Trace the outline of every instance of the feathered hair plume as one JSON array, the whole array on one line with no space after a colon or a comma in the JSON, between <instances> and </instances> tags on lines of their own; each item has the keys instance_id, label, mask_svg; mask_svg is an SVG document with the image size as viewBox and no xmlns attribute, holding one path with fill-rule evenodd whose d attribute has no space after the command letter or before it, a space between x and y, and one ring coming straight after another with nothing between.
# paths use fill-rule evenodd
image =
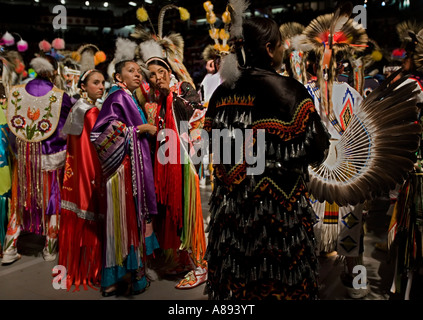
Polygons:
<instances>
[{"instance_id":1,"label":"feathered hair plume","mask_svg":"<svg viewBox=\"0 0 423 320\"><path fill-rule=\"evenodd\" d=\"M285 48L290 48L291 46L290 40L296 36L301 35L303 32L305 28L302 24L295 22L287 22L289 23L282 24L279 29L281 33L282 41L284 44Z\"/></svg>"},{"instance_id":2,"label":"feathered hair plume","mask_svg":"<svg viewBox=\"0 0 423 320\"><path fill-rule=\"evenodd\" d=\"M288 73L293 75L292 76L303 84L307 83L307 78L305 64L307 51L311 50L311 46L303 45L302 46L304 35L302 34L305 28L302 24L295 22L291 22L282 24L279 28L282 38L282 42L284 46L283 59L286 68L289 68Z\"/></svg>"},{"instance_id":3,"label":"feathered hair plume","mask_svg":"<svg viewBox=\"0 0 423 320\"><path fill-rule=\"evenodd\" d=\"M139 44L140 54L143 61L146 62L151 58L155 57L163 59L165 59L164 51L160 44L156 41L152 39L141 42L142 43Z\"/></svg>"},{"instance_id":4,"label":"feathered hair plume","mask_svg":"<svg viewBox=\"0 0 423 320\"><path fill-rule=\"evenodd\" d=\"M231 17L231 21L230 34L231 38L242 38L243 36L243 30L242 26L243 22L243 17L245 13L245 12L250 4L248 1L242 0L230 0L228 5L228 9L230 13Z\"/></svg>"},{"instance_id":5,"label":"feathered hair plume","mask_svg":"<svg viewBox=\"0 0 423 320\"><path fill-rule=\"evenodd\" d=\"M158 24L158 37L161 38L163 37L163 23L165 14L167 10L171 9L175 9L179 10L181 20L183 20L184 21L189 19L190 18L190 14L189 13L185 8L170 4L171 5L167 5L162 8L159 13Z\"/></svg>"},{"instance_id":6,"label":"feathered hair plume","mask_svg":"<svg viewBox=\"0 0 423 320\"><path fill-rule=\"evenodd\" d=\"M54 69L53 65L46 59L42 57L35 57L37 58L33 58L30 62L30 65L34 70L37 74L48 74L53 73Z\"/></svg>"},{"instance_id":7,"label":"feathered hair plume","mask_svg":"<svg viewBox=\"0 0 423 320\"><path fill-rule=\"evenodd\" d=\"M202 56L205 61L214 60L219 57L220 57L220 53L219 50L217 50L213 44L208 44L210 45L206 46L202 53Z\"/></svg>"},{"instance_id":8,"label":"feathered hair plume","mask_svg":"<svg viewBox=\"0 0 423 320\"><path fill-rule=\"evenodd\" d=\"M188 11L184 8L173 5L166 5L159 11L158 28L158 35L153 34L144 29L142 26L137 26L131 36L137 43L135 50L135 58L139 57L144 63L152 57L160 57L168 63L179 81L185 81L190 83L195 88L194 83L185 66L183 63L184 57L184 40L180 33L172 33L166 36L163 36L163 22L166 11L170 9L175 9L179 10L181 20L187 20L190 16Z\"/></svg>"},{"instance_id":9,"label":"feathered hair plume","mask_svg":"<svg viewBox=\"0 0 423 320\"><path fill-rule=\"evenodd\" d=\"M240 39L243 39L243 19L245 12L249 6L249 2L244 0L229 0L228 9L230 16L231 22L230 29L230 39L235 42ZM232 87L237 80L241 74L239 67L240 63L239 63L235 47L232 47L230 53L222 59L222 64L220 70L220 74L223 81L226 86Z\"/></svg>"},{"instance_id":10,"label":"feathered hair plume","mask_svg":"<svg viewBox=\"0 0 423 320\"><path fill-rule=\"evenodd\" d=\"M135 52L137 45L137 43L128 39L127 39L120 37L116 39L116 47L114 59L115 59L116 63L121 61L124 60L133 60L135 57Z\"/></svg>"},{"instance_id":11,"label":"feathered hair plume","mask_svg":"<svg viewBox=\"0 0 423 320\"><path fill-rule=\"evenodd\" d=\"M124 60L134 60L135 58L135 54L138 46L136 42L132 41L129 39L119 37L116 39L115 46L115 54L113 59L109 64L107 69L107 73L110 78L113 79L115 71L115 67L116 63L117 63Z\"/></svg>"},{"instance_id":12,"label":"feathered hair plume","mask_svg":"<svg viewBox=\"0 0 423 320\"><path fill-rule=\"evenodd\" d=\"M210 37L213 39L214 43L212 46L214 50L210 48L205 47L206 52L203 52L203 57L209 55L213 56L205 60L215 59L218 57L229 53L229 49L228 41L230 37L229 30L229 26L231 22L231 16L227 6L225 11L222 15L222 20L224 23L224 27L220 29L215 27L216 20L216 16L213 10L214 7L210 0L203 3L203 6L206 12L206 19L210 26L209 33ZM222 41L220 44L220 40Z\"/></svg>"}]
</instances>

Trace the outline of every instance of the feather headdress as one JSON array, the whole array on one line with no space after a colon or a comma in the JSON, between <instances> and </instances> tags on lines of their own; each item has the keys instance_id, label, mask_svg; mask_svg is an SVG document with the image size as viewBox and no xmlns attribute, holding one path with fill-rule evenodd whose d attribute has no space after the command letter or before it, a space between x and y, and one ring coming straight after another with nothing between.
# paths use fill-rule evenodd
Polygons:
<instances>
[{"instance_id":1,"label":"feather headdress","mask_svg":"<svg viewBox=\"0 0 423 320\"><path fill-rule=\"evenodd\" d=\"M403 47L408 46L406 45L410 43L413 45L410 49L414 49L415 41L415 37L422 28L423 30L423 24L421 23L417 23L416 21L406 20L408 21L404 21L397 24L396 27L397 34L401 42L402 46Z\"/></svg>"},{"instance_id":2,"label":"feather headdress","mask_svg":"<svg viewBox=\"0 0 423 320\"><path fill-rule=\"evenodd\" d=\"M352 4L348 2L341 6L332 14L328 14L320 16L315 19L305 28L304 33L305 36L304 41L313 47L313 49L320 58L317 74L318 84L322 91L322 104L326 113L330 115L332 112L332 86L336 75L335 71L336 65L335 57L338 52L350 50L361 51L365 49L367 44L368 38L364 28L355 22L350 16L352 12Z\"/></svg>"},{"instance_id":3,"label":"feather headdress","mask_svg":"<svg viewBox=\"0 0 423 320\"><path fill-rule=\"evenodd\" d=\"M417 87L415 82L404 84L406 77L391 83L401 70L398 70L389 77L378 87L369 94L363 101L337 144L332 144L330 154L323 164L317 167L309 169L310 177L309 188L314 197L320 201L336 202L340 206L349 204L353 205L377 196L394 188L397 183L401 183L409 171L413 168L416 150L418 149L422 127L418 122L418 109L416 105Z\"/></svg>"},{"instance_id":4,"label":"feather headdress","mask_svg":"<svg viewBox=\"0 0 423 320\"><path fill-rule=\"evenodd\" d=\"M412 54L412 56L416 69L421 72L423 71L423 24L410 21L406 21L399 23L396 27L397 33L401 41L401 45L405 50L408 54Z\"/></svg>"},{"instance_id":5,"label":"feather headdress","mask_svg":"<svg viewBox=\"0 0 423 320\"><path fill-rule=\"evenodd\" d=\"M98 64L106 61L106 56L104 52L99 49L96 45L92 44L84 44L78 48L78 50L71 53L71 58L76 61L80 65L80 69L81 73L87 70L94 69Z\"/></svg>"},{"instance_id":6,"label":"feather headdress","mask_svg":"<svg viewBox=\"0 0 423 320\"><path fill-rule=\"evenodd\" d=\"M5 50L0 52L0 59L2 62L3 66L2 68L1 81L5 89L6 96L7 96L11 87L16 84L20 83L25 73L21 70L23 65L25 71L25 67L23 64L23 59L19 52L12 50Z\"/></svg>"},{"instance_id":7,"label":"feather headdress","mask_svg":"<svg viewBox=\"0 0 423 320\"><path fill-rule=\"evenodd\" d=\"M415 50L415 54L413 56L415 66L418 72L423 72L423 27L416 35L417 42Z\"/></svg>"},{"instance_id":8,"label":"feather headdress","mask_svg":"<svg viewBox=\"0 0 423 320\"><path fill-rule=\"evenodd\" d=\"M225 85L232 87L239 77L241 73L239 69L240 65L244 65L245 54L243 54L243 49L242 47L239 53L235 48L236 42L243 39L243 28L242 26L245 12L249 6L249 2L242 0L230 0L228 6L228 10L230 14L231 25L229 29L230 33L230 40L234 42L231 49L229 54L225 56L222 60L222 65L220 69L220 74L223 81Z\"/></svg>"},{"instance_id":9,"label":"feather headdress","mask_svg":"<svg viewBox=\"0 0 423 320\"><path fill-rule=\"evenodd\" d=\"M144 42L149 41L150 45L154 40L162 49L162 55L160 55L170 66L174 74L175 74L179 81L185 81L190 83L195 88L194 83L183 62L184 58L184 40L181 34L177 33L172 33L163 37L163 24L166 11L170 9L175 9L179 10L181 20L186 20L190 17L189 13L185 8L172 5L166 5L159 11L158 28L158 35L147 31L141 26L137 26L131 36L138 44L134 55L141 58L145 64L151 57L157 56L159 49L157 46L152 47L145 44Z\"/></svg>"},{"instance_id":10,"label":"feather headdress","mask_svg":"<svg viewBox=\"0 0 423 320\"><path fill-rule=\"evenodd\" d=\"M313 48L305 43L304 38L303 32L305 28L302 24L295 22L290 22L281 25L279 29L281 33L282 38L282 42L284 46L283 60L285 64L286 68L290 68L289 72L293 77L299 81L304 84L307 82L307 77L305 65L306 53Z\"/></svg>"}]
</instances>

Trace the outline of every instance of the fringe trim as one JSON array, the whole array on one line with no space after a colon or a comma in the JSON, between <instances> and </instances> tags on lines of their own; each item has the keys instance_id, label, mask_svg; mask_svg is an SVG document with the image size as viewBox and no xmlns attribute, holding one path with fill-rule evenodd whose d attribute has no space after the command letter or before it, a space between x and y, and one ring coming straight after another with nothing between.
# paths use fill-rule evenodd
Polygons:
<instances>
[{"instance_id":1,"label":"fringe trim","mask_svg":"<svg viewBox=\"0 0 423 320\"><path fill-rule=\"evenodd\" d=\"M75 285L74 292L79 290L81 284L85 290L88 290L88 286L95 290L98 290L92 286L100 283L102 255L101 229L98 222L79 218L74 212L63 210L61 214L61 227L59 230L59 264L67 267L67 291L70 291L72 285Z\"/></svg>"},{"instance_id":2,"label":"fringe trim","mask_svg":"<svg viewBox=\"0 0 423 320\"><path fill-rule=\"evenodd\" d=\"M42 153L42 147L41 142L27 142L18 138L16 139L17 149L17 166L19 174L18 177L18 199L17 206L19 218L23 216L24 210L30 212L29 216L24 218L25 226L28 222L28 231L40 234L42 233L42 218L42 214L44 211L44 199L42 187L44 186L43 180L41 155Z\"/></svg>"},{"instance_id":3,"label":"fringe trim","mask_svg":"<svg viewBox=\"0 0 423 320\"><path fill-rule=\"evenodd\" d=\"M198 175L192 163L188 159L189 163L183 167L184 173L184 222L181 237L181 241L180 250L186 250L190 252L193 261L196 267L200 266L204 267L206 263L203 258L206 250L206 244L202 209ZM186 152L184 152L185 157L188 158Z\"/></svg>"},{"instance_id":4,"label":"fringe trim","mask_svg":"<svg viewBox=\"0 0 423 320\"><path fill-rule=\"evenodd\" d=\"M105 268L116 266L123 266L124 261L129 254L131 246L134 246L137 260L138 262L143 248L139 248L140 244L139 238L141 234L137 225L135 203L128 203L128 201L133 201L132 184L130 164L129 157L126 157L121 165L113 175L108 180L106 184L107 206L106 216L105 253Z\"/></svg>"}]
</instances>

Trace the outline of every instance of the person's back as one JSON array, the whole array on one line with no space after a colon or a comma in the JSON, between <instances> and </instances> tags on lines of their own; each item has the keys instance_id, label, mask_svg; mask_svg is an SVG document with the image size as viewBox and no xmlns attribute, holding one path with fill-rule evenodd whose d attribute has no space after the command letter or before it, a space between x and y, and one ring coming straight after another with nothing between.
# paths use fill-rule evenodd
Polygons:
<instances>
[{"instance_id":1,"label":"person's back","mask_svg":"<svg viewBox=\"0 0 423 320\"><path fill-rule=\"evenodd\" d=\"M243 24L245 41L242 48L247 59L238 63L246 67L239 69L239 77L232 81L225 80L212 95L208 108L204 127L211 137L210 150L213 154L214 178L215 183L211 199L208 246L205 257L209 268L207 287L210 299L315 299L317 295L317 260L314 250L313 220L314 213L309 204L306 183L309 164L318 164L324 160L329 143L329 136L316 111L312 99L302 84L295 80L281 76L275 71L282 62L281 50L282 42L277 24L270 19L256 18ZM262 48L257 50L248 46Z\"/></svg>"}]
</instances>

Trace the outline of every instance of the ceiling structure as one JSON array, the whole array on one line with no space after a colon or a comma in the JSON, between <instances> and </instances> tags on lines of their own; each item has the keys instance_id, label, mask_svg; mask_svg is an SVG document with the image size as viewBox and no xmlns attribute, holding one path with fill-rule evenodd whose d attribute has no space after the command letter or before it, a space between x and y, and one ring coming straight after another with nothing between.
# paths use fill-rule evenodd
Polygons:
<instances>
[{"instance_id":1,"label":"ceiling structure","mask_svg":"<svg viewBox=\"0 0 423 320\"><path fill-rule=\"evenodd\" d=\"M96 44L110 56L113 56L115 39L120 36L128 36L139 22L136 17L136 10L143 5L149 14L153 28L157 28L157 22L160 9L169 4L184 7L190 12L190 20L181 22L177 10L169 10L166 14L163 29L164 33L173 32L179 32L184 36L186 53L187 67L191 72L195 72L195 66L201 59L201 53L203 49L211 40L208 35L208 25L205 18L205 12L203 5L204 0L49 0L0 0L0 11L2 15L0 22L0 35L8 31L28 41L30 48L26 54L29 60L38 49L38 42L44 39L51 41L58 36L65 40L69 50L74 50L82 44L87 43ZM395 35L385 36L390 33L395 34L395 24L410 17L422 21L420 16L423 11L423 0L352 0L353 5L359 5L366 6L367 13L368 35L385 42L384 45L389 46L395 45ZM313 19L322 14L332 12L337 4L336 0L295 1L289 0L249 0L249 15L269 16L281 24L292 20L306 25ZM211 0L214 6L215 15L219 18L225 10L228 0ZM53 22L64 9L66 28L55 28ZM150 27L150 23L145 23L146 27Z\"/></svg>"}]
</instances>

